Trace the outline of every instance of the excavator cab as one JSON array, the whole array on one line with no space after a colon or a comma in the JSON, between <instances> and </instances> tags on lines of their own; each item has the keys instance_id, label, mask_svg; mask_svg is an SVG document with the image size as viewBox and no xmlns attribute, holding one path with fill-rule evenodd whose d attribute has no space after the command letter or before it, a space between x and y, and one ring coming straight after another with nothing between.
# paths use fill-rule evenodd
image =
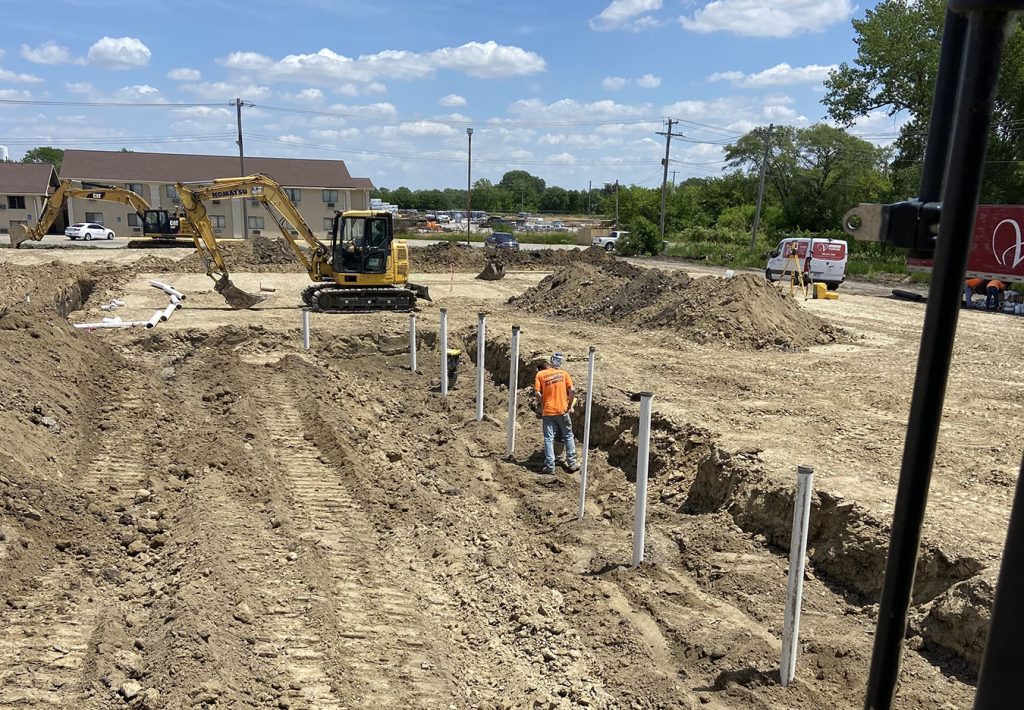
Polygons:
<instances>
[{"instance_id":1,"label":"excavator cab","mask_svg":"<svg viewBox=\"0 0 1024 710\"><path fill-rule=\"evenodd\" d=\"M166 210L146 210L143 215L144 231L145 235L174 235L178 233L180 229L180 219L176 216L172 217Z\"/></svg>"},{"instance_id":2,"label":"excavator cab","mask_svg":"<svg viewBox=\"0 0 1024 710\"><path fill-rule=\"evenodd\" d=\"M332 266L335 272L362 274L384 274L387 270L393 236L390 213L384 213L367 216L355 216L340 214L335 216L332 232Z\"/></svg>"}]
</instances>

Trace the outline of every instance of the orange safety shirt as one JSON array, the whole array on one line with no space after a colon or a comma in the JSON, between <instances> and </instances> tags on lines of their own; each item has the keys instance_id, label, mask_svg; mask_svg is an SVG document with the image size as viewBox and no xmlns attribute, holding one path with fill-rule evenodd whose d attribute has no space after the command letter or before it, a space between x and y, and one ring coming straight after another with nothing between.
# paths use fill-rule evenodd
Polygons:
<instances>
[{"instance_id":1,"label":"orange safety shirt","mask_svg":"<svg viewBox=\"0 0 1024 710\"><path fill-rule=\"evenodd\" d=\"M567 371L555 368L548 368L537 373L535 379L534 390L541 395L543 407L542 416L557 416L568 412L568 389L573 388L573 380Z\"/></svg>"},{"instance_id":2,"label":"orange safety shirt","mask_svg":"<svg viewBox=\"0 0 1024 710\"><path fill-rule=\"evenodd\" d=\"M992 280L988 282L988 288L994 287L1001 291L1005 290L1006 286L1004 283L998 280Z\"/></svg>"},{"instance_id":3,"label":"orange safety shirt","mask_svg":"<svg viewBox=\"0 0 1024 710\"><path fill-rule=\"evenodd\" d=\"M977 291L985 282L985 280L980 278L971 278L966 280L966 286L972 289L972 291Z\"/></svg>"}]
</instances>

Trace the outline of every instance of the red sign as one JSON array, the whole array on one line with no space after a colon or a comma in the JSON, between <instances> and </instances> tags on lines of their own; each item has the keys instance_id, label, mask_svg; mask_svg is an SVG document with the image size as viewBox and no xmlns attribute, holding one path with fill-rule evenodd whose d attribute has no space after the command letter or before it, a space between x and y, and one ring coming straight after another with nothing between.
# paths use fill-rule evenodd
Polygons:
<instances>
[{"instance_id":1,"label":"red sign","mask_svg":"<svg viewBox=\"0 0 1024 710\"><path fill-rule=\"evenodd\" d=\"M1024 282L1024 205L981 205L978 209L968 255L967 276L1017 282ZM908 267L914 270L931 270L933 263L931 259L908 259Z\"/></svg>"},{"instance_id":2,"label":"red sign","mask_svg":"<svg viewBox=\"0 0 1024 710\"><path fill-rule=\"evenodd\" d=\"M847 245L844 241L814 241L812 251L812 257L816 259L821 259L831 261L840 261L845 258Z\"/></svg>"}]
</instances>

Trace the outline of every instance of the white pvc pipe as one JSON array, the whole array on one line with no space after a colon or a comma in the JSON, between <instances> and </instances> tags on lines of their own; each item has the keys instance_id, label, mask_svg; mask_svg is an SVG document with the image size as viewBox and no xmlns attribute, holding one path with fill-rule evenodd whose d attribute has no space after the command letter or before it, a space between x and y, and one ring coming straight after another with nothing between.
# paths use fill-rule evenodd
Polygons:
<instances>
[{"instance_id":1,"label":"white pvc pipe","mask_svg":"<svg viewBox=\"0 0 1024 710\"><path fill-rule=\"evenodd\" d=\"M310 350L310 314L309 310L304 308L302 311L302 328L303 350Z\"/></svg>"},{"instance_id":2,"label":"white pvc pipe","mask_svg":"<svg viewBox=\"0 0 1024 710\"><path fill-rule=\"evenodd\" d=\"M797 487L794 502L794 512L791 539L787 593L784 621L780 673L782 686L788 685L795 677L799 626L802 601L802 592L806 553L809 518L812 496L814 468L808 466L797 466Z\"/></svg>"},{"instance_id":3,"label":"white pvc pipe","mask_svg":"<svg viewBox=\"0 0 1024 710\"><path fill-rule=\"evenodd\" d=\"M152 328L156 326L161 320L162 311L156 310L153 315L146 323L146 328Z\"/></svg>"},{"instance_id":4,"label":"white pvc pipe","mask_svg":"<svg viewBox=\"0 0 1024 710\"><path fill-rule=\"evenodd\" d=\"M589 349L587 383L584 418L584 427L579 497L578 516L579 521L584 518L589 459L589 448L591 424L591 416L594 382L594 375L596 347L591 345Z\"/></svg>"},{"instance_id":5,"label":"white pvc pipe","mask_svg":"<svg viewBox=\"0 0 1024 710\"><path fill-rule=\"evenodd\" d=\"M186 295L171 286L156 280L149 280L150 285L163 291L169 295L174 296L182 300L186 299Z\"/></svg>"},{"instance_id":6,"label":"white pvc pipe","mask_svg":"<svg viewBox=\"0 0 1024 710\"><path fill-rule=\"evenodd\" d=\"M477 392L476 421L482 421L484 417L484 385L485 355L486 343L485 339L486 325L486 314L481 311L478 315L477 360Z\"/></svg>"},{"instance_id":7,"label":"white pvc pipe","mask_svg":"<svg viewBox=\"0 0 1024 710\"><path fill-rule=\"evenodd\" d=\"M649 457L651 412L653 394L648 391L641 394L638 442L635 512L634 521L632 566L637 567L643 562L644 554L646 514L647 485Z\"/></svg>"},{"instance_id":8,"label":"white pvc pipe","mask_svg":"<svg viewBox=\"0 0 1024 710\"><path fill-rule=\"evenodd\" d=\"M176 296L170 296L170 303L175 305L177 310L183 308L182 302L180 298Z\"/></svg>"},{"instance_id":9,"label":"white pvc pipe","mask_svg":"<svg viewBox=\"0 0 1024 710\"><path fill-rule=\"evenodd\" d=\"M442 397L448 396L448 371L447 366L448 335L447 308L440 308L440 370L441 368L440 390Z\"/></svg>"},{"instance_id":10,"label":"white pvc pipe","mask_svg":"<svg viewBox=\"0 0 1024 710\"><path fill-rule=\"evenodd\" d=\"M168 321L171 315L179 306L171 302L162 312L159 317L161 321Z\"/></svg>"},{"instance_id":11,"label":"white pvc pipe","mask_svg":"<svg viewBox=\"0 0 1024 710\"><path fill-rule=\"evenodd\" d=\"M519 348L520 326L513 325L512 330L509 383L509 402L507 424L507 455L511 458L514 453L515 446L518 380Z\"/></svg>"},{"instance_id":12,"label":"white pvc pipe","mask_svg":"<svg viewBox=\"0 0 1024 710\"><path fill-rule=\"evenodd\" d=\"M413 374L417 372L417 346L416 323L416 314L411 312L409 319L409 342L410 364L410 370Z\"/></svg>"}]
</instances>

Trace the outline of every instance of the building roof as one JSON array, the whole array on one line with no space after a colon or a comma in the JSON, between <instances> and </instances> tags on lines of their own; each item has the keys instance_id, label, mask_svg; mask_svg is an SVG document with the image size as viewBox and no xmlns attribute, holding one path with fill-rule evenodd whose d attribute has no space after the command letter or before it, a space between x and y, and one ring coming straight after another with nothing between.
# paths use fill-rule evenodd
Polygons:
<instances>
[{"instance_id":1,"label":"building roof","mask_svg":"<svg viewBox=\"0 0 1024 710\"><path fill-rule=\"evenodd\" d=\"M4 194L27 195L47 195L58 183L53 165L46 163L22 163L0 162L0 193Z\"/></svg>"},{"instance_id":2,"label":"building roof","mask_svg":"<svg viewBox=\"0 0 1024 710\"><path fill-rule=\"evenodd\" d=\"M239 176L239 162L237 157L227 156L134 152L118 152L70 149L65 151L61 172L61 178L76 180L118 182L192 182ZM373 183L367 178L353 178L342 160L329 160L246 157L245 162L246 173L262 173L271 177L283 186L294 187L372 189Z\"/></svg>"}]
</instances>

